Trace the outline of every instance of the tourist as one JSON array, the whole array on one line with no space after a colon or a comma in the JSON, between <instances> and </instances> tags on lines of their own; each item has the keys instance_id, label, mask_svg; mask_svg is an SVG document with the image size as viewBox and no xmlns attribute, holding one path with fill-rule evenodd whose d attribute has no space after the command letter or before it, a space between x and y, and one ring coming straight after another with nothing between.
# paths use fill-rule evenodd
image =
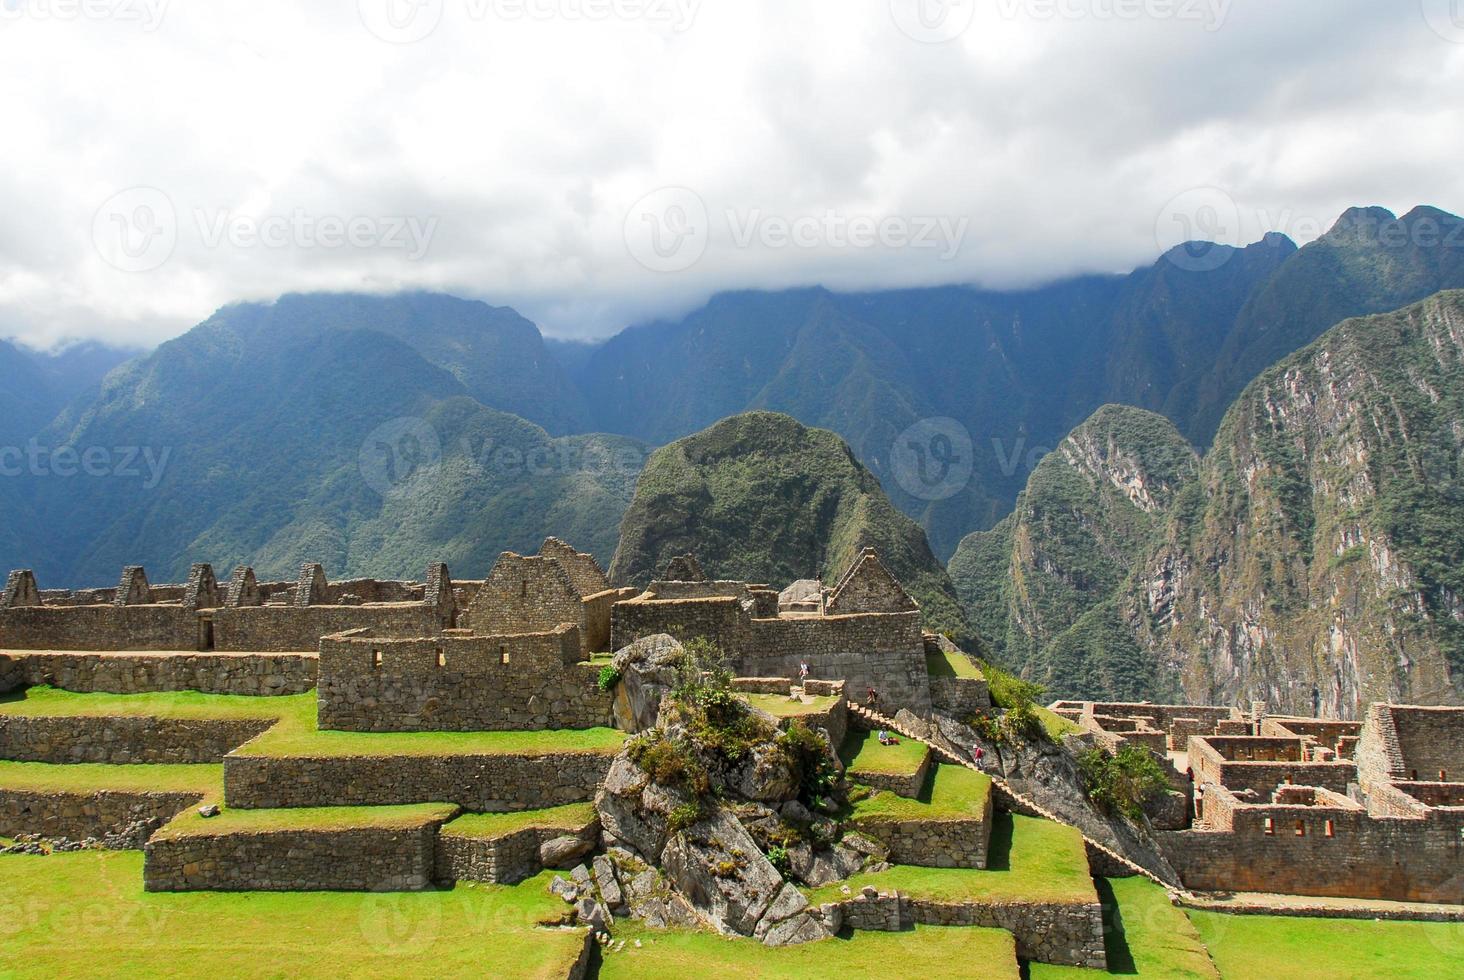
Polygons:
<instances>
[{"instance_id":1,"label":"tourist","mask_svg":"<svg viewBox=\"0 0 1464 980\"><path fill-rule=\"evenodd\" d=\"M984 770L984 748L977 744L972 751L972 757L975 764L979 770Z\"/></svg>"},{"instance_id":2,"label":"tourist","mask_svg":"<svg viewBox=\"0 0 1464 980\"><path fill-rule=\"evenodd\" d=\"M866 706L872 709L877 705L878 697L877 693L874 687L870 686L867 691Z\"/></svg>"},{"instance_id":3,"label":"tourist","mask_svg":"<svg viewBox=\"0 0 1464 980\"><path fill-rule=\"evenodd\" d=\"M805 661L801 661L799 668L799 675L800 683L804 682L808 677L810 670L808 663Z\"/></svg>"}]
</instances>

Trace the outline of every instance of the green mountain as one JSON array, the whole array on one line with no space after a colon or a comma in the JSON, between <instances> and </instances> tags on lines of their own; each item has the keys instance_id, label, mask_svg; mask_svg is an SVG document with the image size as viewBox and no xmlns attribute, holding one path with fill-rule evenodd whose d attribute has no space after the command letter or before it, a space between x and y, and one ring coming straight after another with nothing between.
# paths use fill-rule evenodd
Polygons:
<instances>
[{"instance_id":1,"label":"green mountain","mask_svg":"<svg viewBox=\"0 0 1464 980\"><path fill-rule=\"evenodd\" d=\"M1145 659L1113 598L1155 545L1177 495L1198 476L1199 457L1167 419L1139 408L1106 405L1071 433L1034 470L1012 513L992 530L967 536L949 563L950 575L991 656L1015 666L1056 693L1120 699L1154 694L1164 686L1153 663Z\"/></svg>"},{"instance_id":2,"label":"green mountain","mask_svg":"<svg viewBox=\"0 0 1464 980\"><path fill-rule=\"evenodd\" d=\"M1464 701L1464 428L1464 292L1447 292L1394 313L1345 321L1262 373L1232 405L1198 471L1177 431L1132 409L1104 409L1037 467L1013 515L992 531L967 537L950 565L951 575L991 653L1062 695L1163 698L1177 694L1208 704L1263 700L1277 709L1311 713L1314 688L1323 710L1351 715L1370 700Z\"/></svg>"},{"instance_id":3,"label":"green mountain","mask_svg":"<svg viewBox=\"0 0 1464 980\"><path fill-rule=\"evenodd\" d=\"M882 483L896 506L925 526L935 553L946 559L970 530L991 528L1009 511L1033 467L1072 429L1107 402L1139 406L1168 416L1194 445L1208 446L1223 411L1256 374L1346 317L1395 309L1447 288L1464 288L1464 222L1437 209L1417 208L1401 219L1377 208L1349 210L1325 236L1301 249L1277 233L1243 249L1192 242L1127 276L1085 276L1023 291L994 292L960 286L847 294L817 289L722 294L684 318L634 327L589 350L572 351L572 373L591 407L592 427L664 444L745 409L775 410L838 433ZM898 448L915 423L938 418L969 478L930 494L901 474Z\"/></svg>"},{"instance_id":4,"label":"green mountain","mask_svg":"<svg viewBox=\"0 0 1464 980\"><path fill-rule=\"evenodd\" d=\"M145 563L155 580L182 577L191 561L207 560L224 569L248 561L266 575L292 575L302 560L322 560L330 574L420 575L426 561L438 557L460 566L459 574L482 574L502 549L534 549L547 533L558 533L607 560L646 451L637 441L617 436L550 436L536 424L481 405L451 369L431 362L397 335L431 348L433 332L448 330L442 311L453 307L475 318L481 305L431 297L346 300L347 313L327 314L325 297L311 297L265 306L231 306L188 333L108 375L96 400L64 411L43 435L42 444L97 456L90 473L51 468L18 481L14 494L33 522L9 542L0 539L0 566L34 567L43 580L57 585L108 584L123 564ZM474 376L464 355L457 372ZM423 311L420 331L407 314Z\"/></svg>"},{"instance_id":5,"label":"green mountain","mask_svg":"<svg viewBox=\"0 0 1464 980\"><path fill-rule=\"evenodd\" d=\"M872 474L858 462L848 446L832 432L807 427L783 414L754 412L735 416L655 452L644 469L625 517L610 574L615 583L646 584L676 555L694 552L709 576L785 585L797 579L819 577L828 583L836 580L864 547L873 547L920 604L930 627L964 636L969 631L947 574L934 558L922 529L893 506Z\"/></svg>"}]
</instances>

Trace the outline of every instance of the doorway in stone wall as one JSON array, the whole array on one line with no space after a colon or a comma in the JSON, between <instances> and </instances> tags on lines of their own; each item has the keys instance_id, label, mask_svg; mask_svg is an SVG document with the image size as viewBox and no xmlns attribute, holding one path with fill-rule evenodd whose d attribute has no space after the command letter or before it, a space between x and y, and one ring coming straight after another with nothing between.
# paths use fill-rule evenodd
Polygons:
<instances>
[{"instance_id":1,"label":"doorway in stone wall","mask_svg":"<svg viewBox=\"0 0 1464 980\"><path fill-rule=\"evenodd\" d=\"M214 623L211 616L200 616L199 624L198 650L204 652L214 651L215 647Z\"/></svg>"}]
</instances>

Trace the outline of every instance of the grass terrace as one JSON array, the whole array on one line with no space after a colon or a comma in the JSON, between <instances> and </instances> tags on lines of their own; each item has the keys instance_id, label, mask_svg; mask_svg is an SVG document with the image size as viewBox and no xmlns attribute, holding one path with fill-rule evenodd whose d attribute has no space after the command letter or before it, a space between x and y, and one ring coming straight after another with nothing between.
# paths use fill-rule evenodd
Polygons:
<instances>
[{"instance_id":1,"label":"grass terrace","mask_svg":"<svg viewBox=\"0 0 1464 980\"><path fill-rule=\"evenodd\" d=\"M281 697L256 697L208 694L193 691L134 694L78 693L42 686L0 696L0 715L27 717L154 717L172 719L249 719L293 717L308 714L313 718L316 701L314 692Z\"/></svg>"},{"instance_id":2,"label":"grass terrace","mask_svg":"<svg viewBox=\"0 0 1464 980\"><path fill-rule=\"evenodd\" d=\"M912 820L979 820L983 816L991 790L991 777L961 766L951 765L938 765L933 768L919 797L912 800L887 791L880 791L853 804L849 817L855 820L901 821Z\"/></svg>"},{"instance_id":3,"label":"grass terrace","mask_svg":"<svg viewBox=\"0 0 1464 980\"><path fill-rule=\"evenodd\" d=\"M1190 909L1189 915L1223 977L1265 977L1271 980L1307 980L1322 977L1435 980L1464 973L1464 924L1454 923L1308 918L1253 915L1234 915Z\"/></svg>"},{"instance_id":4,"label":"grass terrace","mask_svg":"<svg viewBox=\"0 0 1464 980\"><path fill-rule=\"evenodd\" d=\"M0 789L16 791L84 794L108 791L125 792L195 792L212 797L222 796L222 766L218 764L185 765L181 764L110 765L106 764L57 764L0 760Z\"/></svg>"},{"instance_id":5,"label":"grass terrace","mask_svg":"<svg viewBox=\"0 0 1464 980\"><path fill-rule=\"evenodd\" d=\"M584 946L583 930L539 928L540 921L558 921L566 906L547 892L548 873L513 886L480 885L435 891L384 894L337 892L285 893L249 892L148 893L141 888L143 855L136 851L57 854L46 857L0 855L0 893L26 913L7 919L0 944L0 977L35 977L121 975L133 977L219 976L422 977L427 963L432 977L504 977L563 980Z\"/></svg>"},{"instance_id":6,"label":"grass terrace","mask_svg":"<svg viewBox=\"0 0 1464 980\"><path fill-rule=\"evenodd\" d=\"M1192 980L1214 980L1219 976L1197 931L1183 911L1173 906L1164 888L1143 877L1096 880L1096 887L1104 909L1105 943L1109 970L1102 971L1032 962L1028 967L1031 980L1079 980L1083 978L1116 975Z\"/></svg>"},{"instance_id":7,"label":"grass terrace","mask_svg":"<svg viewBox=\"0 0 1464 980\"><path fill-rule=\"evenodd\" d=\"M940 651L941 652L926 652L927 674L933 678L984 679L985 676L972 660L963 654Z\"/></svg>"},{"instance_id":8,"label":"grass terrace","mask_svg":"<svg viewBox=\"0 0 1464 980\"><path fill-rule=\"evenodd\" d=\"M442 827L442 833L449 836L477 839L497 839L527 829L577 831L591 822L596 817L593 803L578 803L537 810L503 813L463 814Z\"/></svg>"},{"instance_id":9,"label":"grass terrace","mask_svg":"<svg viewBox=\"0 0 1464 980\"><path fill-rule=\"evenodd\" d=\"M417 828L429 823L444 823L459 813L456 804L418 804L412 805L362 807L334 807L271 809L241 809L223 808L218 816L205 818L192 808L181 813L157 832L157 837L166 838L274 831L308 831L365 829L398 830Z\"/></svg>"},{"instance_id":10,"label":"grass terrace","mask_svg":"<svg viewBox=\"0 0 1464 980\"><path fill-rule=\"evenodd\" d=\"M739 694L754 707L780 719L810 716L823 716L833 709L840 699L833 696L807 696L801 700L795 701L785 695L765 694Z\"/></svg>"},{"instance_id":11,"label":"grass terrace","mask_svg":"<svg viewBox=\"0 0 1464 980\"><path fill-rule=\"evenodd\" d=\"M875 732L855 731L849 733L839 753L851 778L858 782L859 772L902 775L913 775L924 762L929 749L923 742L895 734L900 744L889 746L881 745Z\"/></svg>"},{"instance_id":12,"label":"grass terrace","mask_svg":"<svg viewBox=\"0 0 1464 980\"><path fill-rule=\"evenodd\" d=\"M996 929L918 926L912 931L893 933L861 932L823 942L770 950L753 940L724 937L706 932L648 930L633 923L618 923L615 938L628 940L625 950L605 952L599 980L680 980L700 976L772 978L791 980L847 980L851 978L885 976L924 977L1017 978L1019 974L1012 934Z\"/></svg>"},{"instance_id":13,"label":"grass terrace","mask_svg":"<svg viewBox=\"0 0 1464 980\"><path fill-rule=\"evenodd\" d=\"M234 755L249 757L355 757L518 754L541 755L575 752L616 753L625 739L625 734L610 728L548 731L378 733L330 731L317 729L315 701L313 695L282 716L278 725L235 750Z\"/></svg>"},{"instance_id":14,"label":"grass terrace","mask_svg":"<svg viewBox=\"0 0 1464 980\"><path fill-rule=\"evenodd\" d=\"M843 885L855 893L867 885L882 890L897 890L910 897L952 902L975 900L990 903L1085 903L1098 901L1080 833L1076 829L1045 820L998 812L993 819L988 869L942 869L900 865L883 872L862 875L808 893L814 905L844 899Z\"/></svg>"}]
</instances>

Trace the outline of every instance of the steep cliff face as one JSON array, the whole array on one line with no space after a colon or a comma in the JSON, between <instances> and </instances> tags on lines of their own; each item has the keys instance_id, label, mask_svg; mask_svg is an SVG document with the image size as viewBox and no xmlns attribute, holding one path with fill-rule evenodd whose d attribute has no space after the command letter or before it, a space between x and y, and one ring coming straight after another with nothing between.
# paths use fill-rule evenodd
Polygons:
<instances>
[{"instance_id":1,"label":"steep cliff face","mask_svg":"<svg viewBox=\"0 0 1464 980\"><path fill-rule=\"evenodd\" d=\"M654 452L642 473L624 520L610 575L616 583L643 585L657 575L671 557L693 551L709 576L785 585L795 580L820 576L832 584L864 547L873 547L921 606L928 626L964 637L969 630L945 569L935 560L921 527L894 507L873 475L856 460L850 448L832 432L809 428L782 414L755 412L735 416Z\"/></svg>"},{"instance_id":2,"label":"steep cliff face","mask_svg":"<svg viewBox=\"0 0 1464 980\"><path fill-rule=\"evenodd\" d=\"M1141 640L1160 660L1178 666L1187 695L1204 701L1264 700L1282 710L1311 711L1314 687L1324 710L1349 715L1371 700L1458 702L1464 694L1464 486L1464 292L1448 292L1392 314L1346 321L1265 372L1248 387L1226 415L1195 490L1186 492L1170 516L1164 541L1144 564L1134 597Z\"/></svg>"},{"instance_id":3,"label":"steep cliff face","mask_svg":"<svg viewBox=\"0 0 1464 980\"><path fill-rule=\"evenodd\" d=\"M1012 515L991 531L967 536L950 565L952 577L973 621L995 654L1056 693L1120 698L1147 695L1165 686L1137 646L1136 629L1113 600L1156 544L1175 497L1198 475L1198 456L1164 417L1132 407L1105 406L1072 433L1036 467Z\"/></svg>"},{"instance_id":4,"label":"steep cliff face","mask_svg":"<svg viewBox=\"0 0 1464 980\"><path fill-rule=\"evenodd\" d=\"M949 566L956 585L990 651L1061 696L1165 698L1224 703L1263 700L1278 710L1311 713L1314 693L1323 712L1351 716L1374 699L1446 703L1464 701L1464 342L1464 292L1447 292L1395 313L1345 321L1257 377L1226 414L1210 452L1200 464L1167 422L1132 409L1103 409L1038 466L1012 515L992 531L968 537Z\"/></svg>"}]
</instances>

